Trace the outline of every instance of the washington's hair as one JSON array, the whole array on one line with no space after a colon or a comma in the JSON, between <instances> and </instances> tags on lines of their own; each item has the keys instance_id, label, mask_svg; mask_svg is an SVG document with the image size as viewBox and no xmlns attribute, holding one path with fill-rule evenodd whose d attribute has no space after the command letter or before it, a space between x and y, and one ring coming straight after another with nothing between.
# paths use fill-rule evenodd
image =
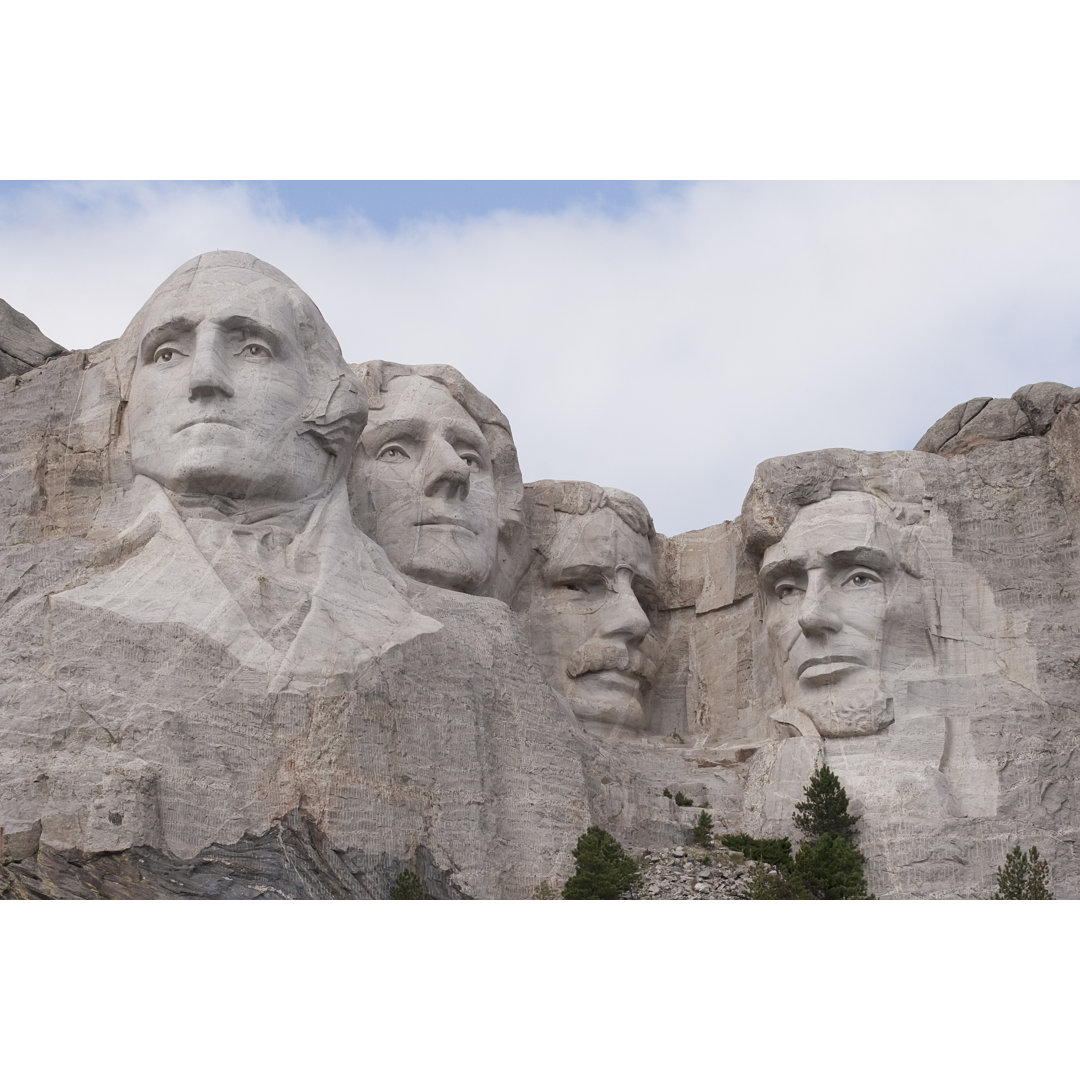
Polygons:
<instances>
[{"instance_id":1,"label":"washington's hair","mask_svg":"<svg viewBox=\"0 0 1080 1080\"><path fill-rule=\"evenodd\" d=\"M153 305L165 293L180 293L194 286L198 276L213 272L226 284L250 286L262 279L267 290L274 290L285 298L291 309L293 327L307 363L309 393L306 407L298 419L301 433L310 433L328 453L346 462L366 422L367 404L363 385L345 362L337 339L316 305L305 292L277 268L249 254L232 251L216 251L197 256L181 266L162 282L132 320L119 341L117 353L121 396L124 401L129 400L132 381L139 363L141 344L151 327L147 325Z\"/></svg>"}]
</instances>

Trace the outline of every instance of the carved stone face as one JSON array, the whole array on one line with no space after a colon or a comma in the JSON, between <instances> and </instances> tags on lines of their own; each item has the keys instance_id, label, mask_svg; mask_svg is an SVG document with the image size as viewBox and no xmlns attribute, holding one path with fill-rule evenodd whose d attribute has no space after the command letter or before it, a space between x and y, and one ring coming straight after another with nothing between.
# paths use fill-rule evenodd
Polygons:
<instances>
[{"instance_id":1,"label":"carved stone face","mask_svg":"<svg viewBox=\"0 0 1080 1080\"><path fill-rule=\"evenodd\" d=\"M647 654L651 645L649 609L654 605L656 585L652 554L648 540L622 521L614 511L607 507L587 514L559 513L549 556L533 583L528 611L529 631L534 649L552 686L564 696L576 716L591 727L596 722L640 729L646 725L643 697L655 676L655 664Z\"/></svg>"},{"instance_id":2,"label":"carved stone face","mask_svg":"<svg viewBox=\"0 0 1080 1080\"><path fill-rule=\"evenodd\" d=\"M400 571L421 581L468 593L481 591L494 569L498 542L498 510L489 446L480 428L464 408L438 382L419 376L403 376L390 380L381 409L372 410L362 437L362 466L369 512L364 526Z\"/></svg>"},{"instance_id":3,"label":"carved stone face","mask_svg":"<svg viewBox=\"0 0 1080 1080\"><path fill-rule=\"evenodd\" d=\"M166 488L179 493L220 495L235 499L294 502L319 492L326 483L332 460L313 438L296 434L310 386L305 355L296 337L294 311L286 287L255 272L232 267L203 269L192 279L161 290L145 311L145 326L132 381L128 411L134 472L154 478Z\"/></svg>"},{"instance_id":4,"label":"carved stone face","mask_svg":"<svg viewBox=\"0 0 1080 1080\"><path fill-rule=\"evenodd\" d=\"M898 527L888 520L883 502L865 493L838 492L825 501L802 508L781 541L765 552L760 574L766 629L779 666L784 702L806 710L824 735L860 734L881 724L856 715L860 703L869 703L888 677L896 674L927 653L927 629L919 582L900 567Z\"/></svg>"}]
</instances>

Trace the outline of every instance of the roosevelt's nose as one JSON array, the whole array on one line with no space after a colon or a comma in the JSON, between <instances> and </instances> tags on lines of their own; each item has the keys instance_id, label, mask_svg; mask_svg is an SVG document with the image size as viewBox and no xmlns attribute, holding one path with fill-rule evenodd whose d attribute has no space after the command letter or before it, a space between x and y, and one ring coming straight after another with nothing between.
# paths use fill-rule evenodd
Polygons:
<instances>
[{"instance_id":1,"label":"roosevelt's nose","mask_svg":"<svg viewBox=\"0 0 1080 1080\"><path fill-rule=\"evenodd\" d=\"M204 332L197 335L189 375L189 398L193 400L197 398L218 395L229 397L234 396L234 389L229 376L226 344L218 333Z\"/></svg>"},{"instance_id":2,"label":"roosevelt's nose","mask_svg":"<svg viewBox=\"0 0 1080 1080\"><path fill-rule=\"evenodd\" d=\"M652 628L648 617L632 587L629 573L622 570L616 580L614 590L609 596L603 608L600 631L601 636L620 638L630 643L639 643Z\"/></svg>"},{"instance_id":3,"label":"roosevelt's nose","mask_svg":"<svg viewBox=\"0 0 1080 1080\"><path fill-rule=\"evenodd\" d=\"M807 585L807 589L800 603L798 613L798 622L804 634L809 635L837 632L843 628L843 622L835 606L835 598L830 587L811 573Z\"/></svg>"},{"instance_id":4,"label":"roosevelt's nose","mask_svg":"<svg viewBox=\"0 0 1080 1080\"><path fill-rule=\"evenodd\" d=\"M436 438L431 442L425 455L424 486L424 494L429 495L441 494L450 497L464 498L468 495L470 483L470 472L468 464L451 444L444 440Z\"/></svg>"}]
</instances>

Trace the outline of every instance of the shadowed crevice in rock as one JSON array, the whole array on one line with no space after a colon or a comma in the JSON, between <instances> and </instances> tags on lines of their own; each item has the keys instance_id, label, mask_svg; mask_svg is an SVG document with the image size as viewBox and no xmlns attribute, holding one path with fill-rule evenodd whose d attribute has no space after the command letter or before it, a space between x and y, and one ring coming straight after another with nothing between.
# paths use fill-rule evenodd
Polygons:
<instances>
[{"instance_id":1,"label":"shadowed crevice in rock","mask_svg":"<svg viewBox=\"0 0 1080 1080\"><path fill-rule=\"evenodd\" d=\"M432 899L464 899L426 849L418 848L412 861L356 851L336 852L309 816L295 809L258 837L248 834L232 845L212 844L190 859L180 860L145 845L121 852L88 853L76 851L63 852L35 844L41 826L7 838L0 876L0 899L387 899L400 872L408 868L417 874Z\"/></svg>"}]
</instances>

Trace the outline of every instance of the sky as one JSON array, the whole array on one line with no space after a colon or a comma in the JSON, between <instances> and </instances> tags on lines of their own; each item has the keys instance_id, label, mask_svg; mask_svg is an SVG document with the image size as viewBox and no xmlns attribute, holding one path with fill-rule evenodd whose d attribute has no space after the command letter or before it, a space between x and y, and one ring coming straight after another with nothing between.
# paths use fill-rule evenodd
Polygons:
<instances>
[{"instance_id":1,"label":"sky","mask_svg":"<svg viewBox=\"0 0 1080 1080\"><path fill-rule=\"evenodd\" d=\"M346 360L453 364L501 407L513 427L524 479L585 479L634 492L649 506L659 531L671 535L736 517L757 463L769 457L835 446L869 450L910 449L929 426L955 404L977 396L1007 396L1031 381L1080 382L1080 185L1060 182L319 182L288 182L0 182L0 295L66 348L84 348L117 336L158 283L190 256L215 248L246 250L282 269L314 298L341 342Z\"/></svg>"}]
</instances>

